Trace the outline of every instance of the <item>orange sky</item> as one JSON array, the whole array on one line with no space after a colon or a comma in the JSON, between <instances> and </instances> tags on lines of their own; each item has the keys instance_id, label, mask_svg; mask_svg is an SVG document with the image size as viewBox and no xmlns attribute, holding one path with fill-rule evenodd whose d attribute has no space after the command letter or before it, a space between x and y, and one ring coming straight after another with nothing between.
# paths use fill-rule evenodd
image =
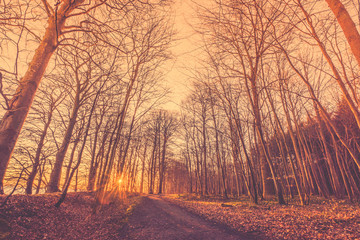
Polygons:
<instances>
[{"instance_id":1,"label":"orange sky","mask_svg":"<svg viewBox=\"0 0 360 240\"><path fill-rule=\"evenodd\" d=\"M172 92L170 96L170 101L164 107L170 110L178 110L181 100L185 98L188 86L190 82L188 79L187 74L189 74L189 69L186 68L194 69L196 65L196 61L195 56L200 53L198 42L200 38L192 29L191 24L196 22L196 3L200 4L204 4L209 1L203 0L176 0L174 7L175 23L174 27L177 34L175 38L180 40L175 42L172 51L175 57L174 61L165 67L169 70L165 77L168 86Z\"/></svg>"},{"instance_id":2,"label":"orange sky","mask_svg":"<svg viewBox=\"0 0 360 240\"><path fill-rule=\"evenodd\" d=\"M193 31L191 24L196 23L196 4L200 4L204 5L209 4L209 0L175 0L173 8L174 20L174 29L177 33L174 38L179 40L174 42L171 50L174 56L174 60L169 62L164 67L166 85L172 92L169 98L171 100L163 107L169 110L179 110L180 101L185 98L189 82L187 75L189 71L195 69L196 64L196 60L195 56L199 55L200 51L198 51L200 36ZM23 73L23 70L27 69L27 65L32 55L32 54L25 56L26 60L20 62L20 77ZM10 49L4 54L11 56L10 52L15 52L15 49ZM12 70L13 66L6 66L7 69ZM3 67L2 59L0 59Z\"/></svg>"}]
</instances>

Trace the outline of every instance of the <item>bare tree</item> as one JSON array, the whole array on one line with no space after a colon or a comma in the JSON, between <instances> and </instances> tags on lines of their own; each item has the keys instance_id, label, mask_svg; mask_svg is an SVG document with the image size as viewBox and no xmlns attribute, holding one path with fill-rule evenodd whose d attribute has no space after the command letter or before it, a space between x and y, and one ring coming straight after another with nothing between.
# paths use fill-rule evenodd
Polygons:
<instances>
[{"instance_id":1,"label":"bare tree","mask_svg":"<svg viewBox=\"0 0 360 240\"><path fill-rule=\"evenodd\" d=\"M6 114L3 117L0 124L0 192L3 192L3 181L6 169L19 134L29 110L39 84L52 55L59 44L59 38L66 33L66 23L68 19L74 15L71 15L73 11L79 8L84 2L84 0L79 0L75 1L59 1L53 9L47 1L43 1L45 10L48 15L48 24L44 36L39 45L35 53L26 73L21 79L13 97L9 100ZM77 15L82 15L86 13L80 8L81 12L74 14Z\"/></svg>"},{"instance_id":2,"label":"bare tree","mask_svg":"<svg viewBox=\"0 0 360 240\"><path fill-rule=\"evenodd\" d=\"M110 32L115 33L122 33L123 29L114 27L115 24L126 16L124 8L129 6L136 9L142 6L163 4L163 1L147 1L136 3L132 0L126 1L107 0L98 2L94 1L87 2L83 0L69 1L71 0L47 1L45 0L40 3L36 2L33 12L40 11L45 12L47 16L47 26L44 30L43 38L37 38L39 43L24 75L20 80L15 91L11 99L7 95L2 94L6 101L6 112L1 121L0 126L0 182L1 180L0 192L3 192L3 181L6 169L18 137L33 100L38 87L53 54L57 50L59 46L66 46L73 45L74 42L81 42L81 45L77 45L78 49L86 53L87 48L95 43L99 46L106 46L113 49L113 51L118 51L118 34L109 34ZM27 19L26 14L22 12L20 5L24 5L23 1L19 1L10 4L5 1L1 1L1 7L9 16L0 19L1 33L5 29L11 27L29 30L30 34L32 33L25 21ZM80 32L86 34L90 37L79 39L74 38L74 33ZM18 8L21 14L11 10L13 4ZM20 20L20 24L13 24L14 19Z\"/></svg>"}]
</instances>

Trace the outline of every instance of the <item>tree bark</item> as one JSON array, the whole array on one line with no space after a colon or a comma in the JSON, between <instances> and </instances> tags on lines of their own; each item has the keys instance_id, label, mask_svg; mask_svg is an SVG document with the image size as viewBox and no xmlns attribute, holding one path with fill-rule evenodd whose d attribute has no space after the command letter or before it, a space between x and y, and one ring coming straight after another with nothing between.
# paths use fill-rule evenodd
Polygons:
<instances>
[{"instance_id":1,"label":"tree bark","mask_svg":"<svg viewBox=\"0 0 360 240\"><path fill-rule=\"evenodd\" d=\"M359 66L360 66L360 35L353 20L351 18L345 7L341 2L340 0L326 0L327 3L330 8L334 14L337 20L343 31L348 43L349 43L351 50L357 61Z\"/></svg>"}]
</instances>

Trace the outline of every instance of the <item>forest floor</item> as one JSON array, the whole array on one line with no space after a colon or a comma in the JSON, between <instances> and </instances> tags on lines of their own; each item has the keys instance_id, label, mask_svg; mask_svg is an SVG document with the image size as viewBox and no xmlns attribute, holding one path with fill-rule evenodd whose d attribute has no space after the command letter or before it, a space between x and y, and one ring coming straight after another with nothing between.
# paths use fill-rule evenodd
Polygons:
<instances>
[{"instance_id":1,"label":"forest floor","mask_svg":"<svg viewBox=\"0 0 360 240\"><path fill-rule=\"evenodd\" d=\"M105 239L162 239L166 240L179 239L222 239L226 240L239 239L360 239L360 205L343 200L326 200L313 197L309 206L301 206L293 202L284 206L279 205L274 201L263 201L258 205L251 204L246 198L226 200L214 197L201 197L194 195L142 195L130 195L126 197L108 199L95 211L95 199L93 193L69 193L63 204L59 208L53 207L59 198L59 194L23 195L15 195L11 196L5 206L1 206L5 196L0 196L0 239Z\"/></svg>"},{"instance_id":2,"label":"forest floor","mask_svg":"<svg viewBox=\"0 0 360 240\"><path fill-rule=\"evenodd\" d=\"M93 193L69 193L62 205L58 209L54 206L61 194L18 195L11 196L5 206L1 206L5 196L0 195L0 235L0 239L9 239L13 240L18 239L26 240L39 239L67 239L121 239L122 230L126 224L128 216L131 215L133 207L141 201L141 197L136 195L120 198L107 199L100 207L95 208L95 198Z\"/></svg>"},{"instance_id":3,"label":"forest floor","mask_svg":"<svg viewBox=\"0 0 360 240\"><path fill-rule=\"evenodd\" d=\"M95 199L93 193L69 193L63 204L58 209L54 206L59 198L59 194L21 195L15 195L11 196L5 206L0 207L0 239L24 239L28 240L35 239L89 239L104 240L109 239L174 240L199 240L203 239L210 240L226 240L255 239L253 234L242 234L227 227L227 226L209 221L185 209L154 195L131 195L126 197L108 200L94 213ZM0 206L5 197L0 195Z\"/></svg>"},{"instance_id":4,"label":"forest floor","mask_svg":"<svg viewBox=\"0 0 360 240\"><path fill-rule=\"evenodd\" d=\"M191 212L211 221L226 225L230 228L246 234L258 234L266 239L355 239L360 240L360 204L342 200L331 199L327 200L313 197L309 205L301 206L293 202L287 205L279 205L274 201L262 201L258 206L251 203L245 198L239 200L229 199L228 200L212 197L201 197L194 195L171 195L163 196L164 199L171 203L187 209Z\"/></svg>"}]
</instances>

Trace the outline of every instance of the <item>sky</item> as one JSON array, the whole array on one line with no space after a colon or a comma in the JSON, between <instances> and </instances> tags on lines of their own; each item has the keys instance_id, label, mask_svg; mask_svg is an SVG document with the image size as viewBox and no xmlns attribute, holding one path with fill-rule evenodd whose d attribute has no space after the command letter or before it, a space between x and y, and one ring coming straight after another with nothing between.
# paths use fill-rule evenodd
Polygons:
<instances>
[{"instance_id":1,"label":"sky","mask_svg":"<svg viewBox=\"0 0 360 240\"><path fill-rule=\"evenodd\" d=\"M197 61L195 56L200 53L199 44L200 36L196 34L191 25L192 24L196 23L196 4L205 4L207 0L176 0L174 7L174 28L177 33L175 37L177 40L173 45L171 50L174 56L174 61L166 65L166 72L165 78L167 85L170 89L171 93L169 98L170 100L163 108L170 110L178 110L182 100L186 97L190 83L189 76L189 68L192 69L196 68Z\"/></svg>"}]
</instances>

